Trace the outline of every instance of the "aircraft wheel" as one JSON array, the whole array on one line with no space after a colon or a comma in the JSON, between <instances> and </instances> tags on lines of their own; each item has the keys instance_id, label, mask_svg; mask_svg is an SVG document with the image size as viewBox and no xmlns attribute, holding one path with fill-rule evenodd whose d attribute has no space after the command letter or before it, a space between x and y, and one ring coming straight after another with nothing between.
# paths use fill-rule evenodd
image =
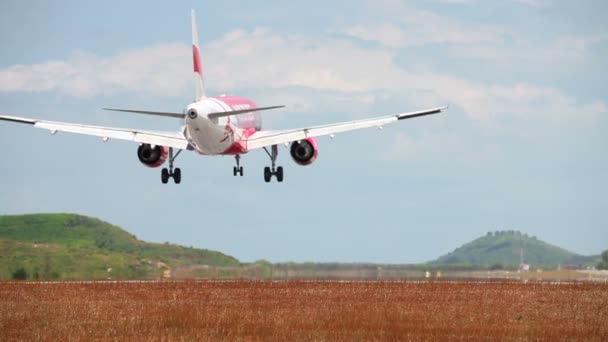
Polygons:
<instances>
[{"instance_id":1,"label":"aircraft wheel","mask_svg":"<svg viewBox=\"0 0 608 342\"><path fill-rule=\"evenodd\" d=\"M169 175L168 169L164 168L163 168L161 172L161 180L163 184L167 184L170 176Z\"/></svg>"},{"instance_id":2,"label":"aircraft wheel","mask_svg":"<svg viewBox=\"0 0 608 342\"><path fill-rule=\"evenodd\" d=\"M239 173L242 178L243 175L243 168L241 165L238 169Z\"/></svg>"},{"instance_id":3,"label":"aircraft wheel","mask_svg":"<svg viewBox=\"0 0 608 342\"><path fill-rule=\"evenodd\" d=\"M175 184L180 184L181 182L181 169L179 168L177 168L174 170L173 177Z\"/></svg>"},{"instance_id":4,"label":"aircraft wheel","mask_svg":"<svg viewBox=\"0 0 608 342\"><path fill-rule=\"evenodd\" d=\"M279 166L277 169L276 173L277 181L279 182L283 182L283 175L284 177L283 167Z\"/></svg>"},{"instance_id":5,"label":"aircraft wheel","mask_svg":"<svg viewBox=\"0 0 608 342\"><path fill-rule=\"evenodd\" d=\"M265 167L264 170L264 179L266 183L269 183L271 179L272 175L270 168L271 167Z\"/></svg>"},{"instance_id":6,"label":"aircraft wheel","mask_svg":"<svg viewBox=\"0 0 608 342\"><path fill-rule=\"evenodd\" d=\"M237 176L238 170L236 166L234 166L233 169L233 176Z\"/></svg>"}]
</instances>

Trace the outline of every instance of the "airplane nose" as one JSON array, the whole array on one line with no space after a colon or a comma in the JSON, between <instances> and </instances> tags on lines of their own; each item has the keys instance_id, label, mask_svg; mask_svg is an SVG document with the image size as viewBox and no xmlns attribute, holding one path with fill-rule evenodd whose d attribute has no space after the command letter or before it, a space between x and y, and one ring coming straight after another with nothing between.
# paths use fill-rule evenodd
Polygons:
<instances>
[{"instance_id":1,"label":"airplane nose","mask_svg":"<svg viewBox=\"0 0 608 342\"><path fill-rule=\"evenodd\" d=\"M197 109L191 108L188 112L187 114L190 119L196 119L198 116L198 112L195 110Z\"/></svg>"}]
</instances>

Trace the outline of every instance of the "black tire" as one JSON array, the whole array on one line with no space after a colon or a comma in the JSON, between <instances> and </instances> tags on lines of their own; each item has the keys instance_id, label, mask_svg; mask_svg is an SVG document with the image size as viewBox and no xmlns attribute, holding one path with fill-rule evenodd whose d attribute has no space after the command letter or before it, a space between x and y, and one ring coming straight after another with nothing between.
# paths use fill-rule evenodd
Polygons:
<instances>
[{"instance_id":1,"label":"black tire","mask_svg":"<svg viewBox=\"0 0 608 342\"><path fill-rule=\"evenodd\" d=\"M243 175L243 168L241 165L239 168L239 173L242 178Z\"/></svg>"},{"instance_id":2,"label":"black tire","mask_svg":"<svg viewBox=\"0 0 608 342\"><path fill-rule=\"evenodd\" d=\"M161 172L161 180L163 184L167 184L170 176L169 175L168 169L164 168L163 168Z\"/></svg>"},{"instance_id":3,"label":"black tire","mask_svg":"<svg viewBox=\"0 0 608 342\"><path fill-rule=\"evenodd\" d=\"M180 184L181 182L181 169L179 168L177 168L174 170L173 177L175 184Z\"/></svg>"},{"instance_id":4,"label":"black tire","mask_svg":"<svg viewBox=\"0 0 608 342\"><path fill-rule=\"evenodd\" d=\"M277 181L279 182L283 182L283 175L284 177L283 167L279 166L277 169L276 173Z\"/></svg>"},{"instance_id":5,"label":"black tire","mask_svg":"<svg viewBox=\"0 0 608 342\"><path fill-rule=\"evenodd\" d=\"M269 183L271 179L272 175L270 168L271 167L265 167L264 170L264 179L266 183Z\"/></svg>"},{"instance_id":6,"label":"black tire","mask_svg":"<svg viewBox=\"0 0 608 342\"><path fill-rule=\"evenodd\" d=\"M234 176L236 177L238 172L237 168L235 165L233 168L233 176Z\"/></svg>"}]
</instances>

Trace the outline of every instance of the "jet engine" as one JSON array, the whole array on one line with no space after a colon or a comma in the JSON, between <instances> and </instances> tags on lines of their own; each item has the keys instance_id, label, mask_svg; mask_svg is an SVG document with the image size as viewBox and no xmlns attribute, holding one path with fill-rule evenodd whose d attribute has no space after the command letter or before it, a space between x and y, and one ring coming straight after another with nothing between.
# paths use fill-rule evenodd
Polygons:
<instances>
[{"instance_id":1,"label":"jet engine","mask_svg":"<svg viewBox=\"0 0 608 342\"><path fill-rule=\"evenodd\" d=\"M306 139L298 141L291 143L290 152L291 156L296 163L303 166L312 164L316 160L318 153L318 149L317 144L314 138L306 138Z\"/></svg>"},{"instance_id":2,"label":"jet engine","mask_svg":"<svg viewBox=\"0 0 608 342\"><path fill-rule=\"evenodd\" d=\"M159 167L168 159L169 150L167 147L156 145L155 146L148 144L143 144L138 147L137 154L140 162L146 166L152 168Z\"/></svg>"}]
</instances>

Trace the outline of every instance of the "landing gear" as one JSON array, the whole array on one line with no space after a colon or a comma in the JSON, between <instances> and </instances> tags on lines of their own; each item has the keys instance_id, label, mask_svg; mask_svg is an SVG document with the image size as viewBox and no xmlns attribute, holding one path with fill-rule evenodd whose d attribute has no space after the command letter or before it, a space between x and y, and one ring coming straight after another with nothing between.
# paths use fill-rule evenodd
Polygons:
<instances>
[{"instance_id":1,"label":"landing gear","mask_svg":"<svg viewBox=\"0 0 608 342\"><path fill-rule=\"evenodd\" d=\"M243 168L244 167L240 166L240 155L236 154L238 155L235 155L236 163L237 164L234 168L233 166L233 175L235 176L240 175L242 178L243 174Z\"/></svg>"},{"instance_id":2,"label":"landing gear","mask_svg":"<svg viewBox=\"0 0 608 342\"><path fill-rule=\"evenodd\" d=\"M169 169L165 168L161 169L161 180L163 184L167 184L170 177L174 179L175 184L181 184L181 168L174 168L173 164L176 158L178 157L182 150L179 150L174 156L173 148L169 148Z\"/></svg>"},{"instance_id":3,"label":"landing gear","mask_svg":"<svg viewBox=\"0 0 608 342\"><path fill-rule=\"evenodd\" d=\"M272 167L264 167L264 179L267 184L271 181L273 175L276 176L278 183L283 182L284 177L283 168L282 166L276 167L276 161L278 154L278 149L277 145L272 145L270 153L266 147L263 148L271 159Z\"/></svg>"}]
</instances>

